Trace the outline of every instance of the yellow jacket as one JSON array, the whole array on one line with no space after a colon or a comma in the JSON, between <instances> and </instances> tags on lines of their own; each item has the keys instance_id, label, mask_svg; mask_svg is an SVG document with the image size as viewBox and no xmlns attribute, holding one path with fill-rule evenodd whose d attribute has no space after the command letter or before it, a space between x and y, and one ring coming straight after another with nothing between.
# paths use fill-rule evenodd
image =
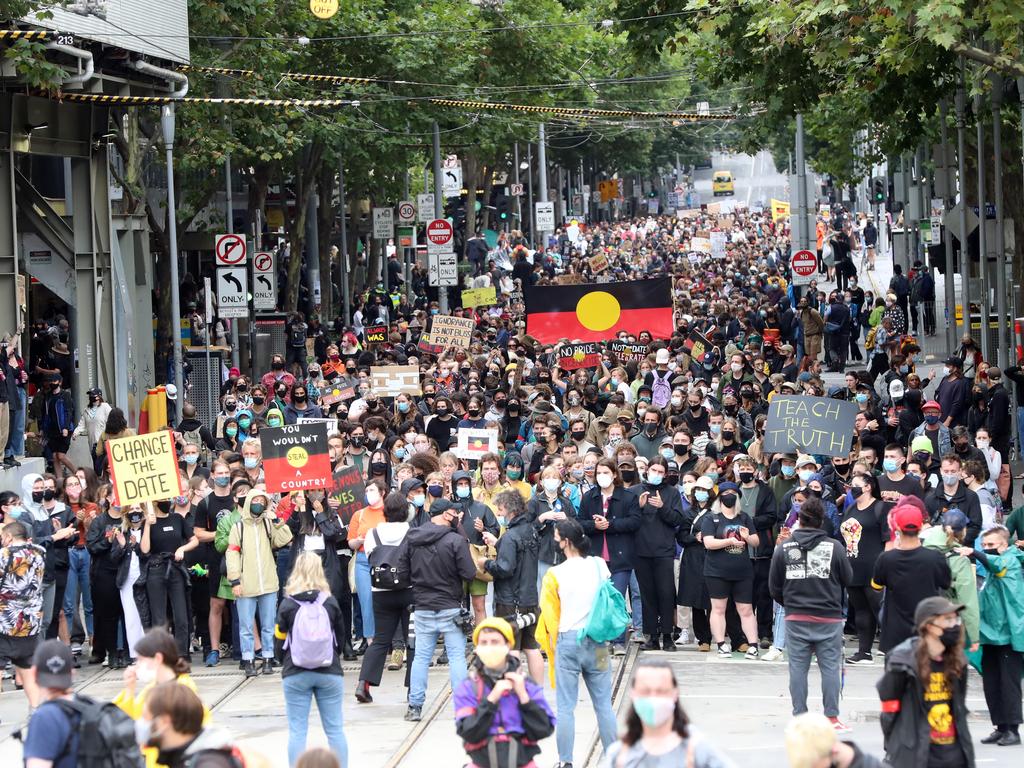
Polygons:
<instances>
[{"instance_id":1,"label":"yellow jacket","mask_svg":"<svg viewBox=\"0 0 1024 768\"><path fill-rule=\"evenodd\" d=\"M122 690L112 702L133 719L137 720L141 717L145 700L148 694L156 683L152 682L143 687L139 692L132 696L127 688ZM147 768L165 768L156 761L159 750L154 747L147 747L142 750L146 763ZM188 674L183 674L176 679L178 683L187 687L198 695L198 691L194 682ZM209 726L211 719L211 714L204 704L204 714L203 727Z\"/></svg>"},{"instance_id":2,"label":"yellow jacket","mask_svg":"<svg viewBox=\"0 0 1024 768\"><path fill-rule=\"evenodd\" d=\"M559 630L561 606L558 581L554 570L548 570L543 579L539 603L540 613L535 631L535 637L541 647L547 653L549 680L551 687L555 689L555 654Z\"/></svg>"}]
</instances>

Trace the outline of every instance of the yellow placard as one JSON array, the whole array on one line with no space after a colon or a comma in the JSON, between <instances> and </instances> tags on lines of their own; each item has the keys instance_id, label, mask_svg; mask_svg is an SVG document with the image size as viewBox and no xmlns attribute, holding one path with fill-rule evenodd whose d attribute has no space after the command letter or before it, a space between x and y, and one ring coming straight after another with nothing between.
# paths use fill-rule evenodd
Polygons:
<instances>
[{"instance_id":1,"label":"yellow placard","mask_svg":"<svg viewBox=\"0 0 1024 768\"><path fill-rule=\"evenodd\" d=\"M773 222L782 219L790 217L790 204L789 202L772 199L770 200Z\"/></svg>"},{"instance_id":2,"label":"yellow placard","mask_svg":"<svg viewBox=\"0 0 1024 768\"><path fill-rule=\"evenodd\" d=\"M314 16L321 19L328 19L334 16L339 11L339 4L338 0L310 0L310 9Z\"/></svg>"},{"instance_id":3,"label":"yellow placard","mask_svg":"<svg viewBox=\"0 0 1024 768\"><path fill-rule=\"evenodd\" d=\"M462 291L461 296L462 306L465 308L493 305L497 303L496 292L495 287L491 286L489 287L466 290Z\"/></svg>"},{"instance_id":4,"label":"yellow placard","mask_svg":"<svg viewBox=\"0 0 1024 768\"><path fill-rule=\"evenodd\" d=\"M606 203L610 202L618 196L618 182L615 180L598 181L598 188L601 202Z\"/></svg>"},{"instance_id":5,"label":"yellow placard","mask_svg":"<svg viewBox=\"0 0 1024 768\"><path fill-rule=\"evenodd\" d=\"M182 494L180 475L173 434L169 429L142 435L117 438L108 441L106 447L109 465L113 479L114 498L117 506L123 507L148 501L159 501L169 499Z\"/></svg>"}]
</instances>

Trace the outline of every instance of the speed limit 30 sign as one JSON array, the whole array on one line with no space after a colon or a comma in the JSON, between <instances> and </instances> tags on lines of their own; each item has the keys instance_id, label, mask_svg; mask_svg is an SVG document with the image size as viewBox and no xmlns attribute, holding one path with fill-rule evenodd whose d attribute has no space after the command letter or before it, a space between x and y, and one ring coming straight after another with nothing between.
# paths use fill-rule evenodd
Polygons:
<instances>
[{"instance_id":1,"label":"speed limit 30 sign","mask_svg":"<svg viewBox=\"0 0 1024 768\"><path fill-rule=\"evenodd\" d=\"M401 201L398 206L398 212L399 222L405 224L414 222L416 215L416 207L412 201Z\"/></svg>"}]
</instances>

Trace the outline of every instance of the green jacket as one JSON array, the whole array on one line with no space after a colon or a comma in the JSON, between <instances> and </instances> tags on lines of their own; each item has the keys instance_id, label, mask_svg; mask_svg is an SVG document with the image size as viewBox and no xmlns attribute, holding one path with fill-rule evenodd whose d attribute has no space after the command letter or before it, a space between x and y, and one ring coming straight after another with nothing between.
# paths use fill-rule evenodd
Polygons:
<instances>
[{"instance_id":1,"label":"green jacket","mask_svg":"<svg viewBox=\"0 0 1024 768\"><path fill-rule=\"evenodd\" d=\"M961 546L958 542L949 542L945 530L940 526L934 526L923 533L921 539L924 547L944 553L952 574L951 585L946 595L951 601L965 606L961 616L965 629L967 646L979 642L979 598L974 567L969 559L952 551L955 546Z\"/></svg>"},{"instance_id":2,"label":"green jacket","mask_svg":"<svg viewBox=\"0 0 1024 768\"><path fill-rule=\"evenodd\" d=\"M277 592L279 587L274 550L288 545L293 535L286 522L273 517L270 507L260 516L256 518L251 511L251 502L256 497L261 496L269 500L270 496L262 486L255 486L246 496L238 523L231 525L225 555L227 578L233 586L241 584L243 597L253 597Z\"/></svg>"},{"instance_id":3,"label":"green jacket","mask_svg":"<svg viewBox=\"0 0 1024 768\"><path fill-rule=\"evenodd\" d=\"M1024 565L1024 552L1012 545L1007 551L1000 555L986 557L987 562L983 562L989 572L980 591L981 619L981 642L990 645L1011 645L1016 652L1024 652L1024 575L1021 570Z\"/></svg>"}]
</instances>

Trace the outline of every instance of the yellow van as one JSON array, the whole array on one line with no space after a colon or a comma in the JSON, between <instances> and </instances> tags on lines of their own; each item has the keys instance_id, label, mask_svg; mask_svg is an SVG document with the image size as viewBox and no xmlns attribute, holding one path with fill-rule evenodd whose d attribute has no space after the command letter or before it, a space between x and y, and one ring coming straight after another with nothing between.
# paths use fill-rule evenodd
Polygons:
<instances>
[{"instance_id":1,"label":"yellow van","mask_svg":"<svg viewBox=\"0 0 1024 768\"><path fill-rule=\"evenodd\" d=\"M726 170L719 170L714 172L712 177L713 191L713 196L726 195L734 195L734 181L731 172Z\"/></svg>"}]
</instances>

